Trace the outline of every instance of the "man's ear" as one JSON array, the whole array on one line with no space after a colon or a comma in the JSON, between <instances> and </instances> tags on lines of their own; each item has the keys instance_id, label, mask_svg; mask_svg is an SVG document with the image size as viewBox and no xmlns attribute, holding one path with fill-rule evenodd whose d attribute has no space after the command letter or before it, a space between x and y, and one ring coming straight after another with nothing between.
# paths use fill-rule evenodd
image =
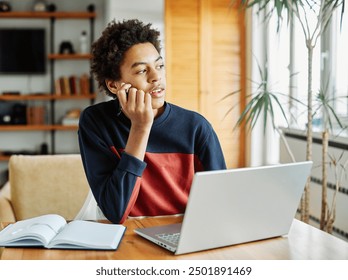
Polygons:
<instances>
[{"instance_id":1,"label":"man's ear","mask_svg":"<svg viewBox=\"0 0 348 280\"><path fill-rule=\"evenodd\" d=\"M111 80L105 80L105 83L108 89L111 93L116 94L119 88L119 83L117 81Z\"/></svg>"}]
</instances>

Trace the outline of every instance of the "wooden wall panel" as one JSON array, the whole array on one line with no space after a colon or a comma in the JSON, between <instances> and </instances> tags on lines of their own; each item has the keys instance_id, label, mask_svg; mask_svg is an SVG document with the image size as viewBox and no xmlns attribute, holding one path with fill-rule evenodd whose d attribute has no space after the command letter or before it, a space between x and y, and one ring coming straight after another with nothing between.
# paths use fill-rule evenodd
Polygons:
<instances>
[{"instance_id":1,"label":"wooden wall panel","mask_svg":"<svg viewBox=\"0 0 348 280\"><path fill-rule=\"evenodd\" d=\"M166 19L165 23L166 49L167 93L167 99L168 101L183 107L198 111L199 93L199 75L198 71L199 59L198 45L199 39L199 35L198 16L197 12L199 7L197 1L177 0L173 1L166 1Z\"/></svg>"},{"instance_id":2,"label":"wooden wall panel","mask_svg":"<svg viewBox=\"0 0 348 280\"><path fill-rule=\"evenodd\" d=\"M229 6L230 0L166 0L166 56L167 80L169 91L167 100L189 109L197 111L206 117L212 124L219 137L225 156L228 167L232 168L243 166L245 157L243 133L238 129L233 130L240 113L239 107L240 95L224 99L229 93L241 89L242 85L241 74L243 59L241 47L244 34L241 25L241 14ZM235 110L229 114L225 114L235 105Z\"/></svg>"}]
</instances>

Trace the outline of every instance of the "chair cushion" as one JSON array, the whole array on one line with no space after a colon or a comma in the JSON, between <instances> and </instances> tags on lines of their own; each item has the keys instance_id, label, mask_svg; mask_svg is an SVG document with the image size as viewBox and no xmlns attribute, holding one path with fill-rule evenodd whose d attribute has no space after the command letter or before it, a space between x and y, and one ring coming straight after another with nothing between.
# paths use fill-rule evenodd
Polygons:
<instances>
[{"instance_id":1,"label":"chair cushion","mask_svg":"<svg viewBox=\"0 0 348 280\"><path fill-rule=\"evenodd\" d=\"M86 198L89 188L84 171L80 155L39 155L35 156L19 155L13 155L9 161L9 176L11 187L11 199L16 218L16 220L20 220L51 213L59 214L68 220L72 220L80 210Z\"/></svg>"}]
</instances>

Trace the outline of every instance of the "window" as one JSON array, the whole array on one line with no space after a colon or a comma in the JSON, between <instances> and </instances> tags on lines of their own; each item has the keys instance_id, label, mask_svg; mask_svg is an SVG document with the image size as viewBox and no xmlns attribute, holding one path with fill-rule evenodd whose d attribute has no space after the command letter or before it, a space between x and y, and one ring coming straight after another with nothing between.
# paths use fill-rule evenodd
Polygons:
<instances>
[{"instance_id":1,"label":"window","mask_svg":"<svg viewBox=\"0 0 348 280\"><path fill-rule=\"evenodd\" d=\"M337 53L336 54L334 63L335 67L335 82L336 80L335 93L336 98L335 101L335 108L338 114L343 117L348 118L348 101L347 97L348 93L348 39L348 20L347 15L343 15L342 26L340 20L340 16L336 15L333 23L334 27L333 29L336 35L335 38L337 43L332 51Z\"/></svg>"},{"instance_id":2,"label":"window","mask_svg":"<svg viewBox=\"0 0 348 280\"><path fill-rule=\"evenodd\" d=\"M301 102L296 102L289 98L281 98L281 103L288 116L288 120L291 128L306 129L307 119L308 79L308 51L302 28L296 17L288 21L284 12L282 25L277 33L278 24L275 12L271 21L264 21L265 14L257 12L258 8L254 6L252 20L251 73L251 80L261 81L257 70L259 66L263 67L267 60L269 91L282 93L278 96L290 95ZM312 64L312 86L313 106L315 114L313 121L313 128L321 130L322 114L317 108L315 98L320 89L325 89L333 100L332 105L342 121L346 120L348 126L348 21L347 11L344 15L341 30L340 18L341 8L338 8L328 29L319 40L314 49ZM270 128L265 136L261 130L263 124L261 120L253 131L251 151L251 165L274 163L278 157L277 143L279 142L279 135ZM276 125L286 127L287 125L283 118L281 112L275 112L276 120ZM316 14L309 11L308 24L313 27L316 22ZM260 139L268 138L263 142L261 150L257 148L260 144ZM340 129L340 136L348 135L347 133L343 134Z\"/></svg>"},{"instance_id":3,"label":"window","mask_svg":"<svg viewBox=\"0 0 348 280\"><path fill-rule=\"evenodd\" d=\"M277 25L275 20L270 22L267 27L268 33L269 59L271 80L279 82L279 89L282 93L287 92L302 103L292 102L293 106L289 110L289 119L291 123L291 127L303 129L306 127L307 119L307 110L306 110L308 91L308 51L303 30L297 18L294 18L289 24L284 20L279 33L275 36ZM312 70L312 83L313 109L318 108L315 98L320 90L324 90L328 93L332 100L332 105L341 120L348 119L348 51L348 15L344 14L342 24L341 23L341 9L338 8L328 29L321 37L317 43L313 51ZM316 111L313 120L314 127L322 123L322 115L320 111ZM316 23L316 14L309 12L307 14L308 24L313 27ZM283 80L286 75L287 79Z\"/></svg>"}]
</instances>

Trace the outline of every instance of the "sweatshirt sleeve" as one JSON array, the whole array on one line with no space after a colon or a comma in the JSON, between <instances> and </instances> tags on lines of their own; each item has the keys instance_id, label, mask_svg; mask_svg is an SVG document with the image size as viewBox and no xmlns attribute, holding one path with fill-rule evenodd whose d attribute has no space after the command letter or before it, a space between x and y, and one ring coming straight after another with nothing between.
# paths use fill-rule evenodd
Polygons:
<instances>
[{"instance_id":1,"label":"sweatshirt sleeve","mask_svg":"<svg viewBox=\"0 0 348 280\"><path fill-rule=\"evenodd\" d=\"M92 116L84 111L81 115L79 126L78 136L81 156L87 179L93 194L100 208L107 219L114 223L123 223L131 210L136 200L139 191L141 178L143 172L146 166L146 163L124 152L119 154L113 146L107 142L107 133L103 131L103 126L99 124Z\"/></svg>"},{"instance_id":2,"label":"sweatshirt sleeve","mask_svg":"<svg viewBox=\"0 0 348 280\"><path fill-rule=\"evenodd\" d=\"M219 170L226 169L226 165L224 157L220 143L218 138L215 132L210 124L206 125L206 130L204 134L205 136L199 139L199 143L197 146L198 148L197 155L203 166L203 169L207 171L210 170Z\"/></svg>"}]
</instances>

